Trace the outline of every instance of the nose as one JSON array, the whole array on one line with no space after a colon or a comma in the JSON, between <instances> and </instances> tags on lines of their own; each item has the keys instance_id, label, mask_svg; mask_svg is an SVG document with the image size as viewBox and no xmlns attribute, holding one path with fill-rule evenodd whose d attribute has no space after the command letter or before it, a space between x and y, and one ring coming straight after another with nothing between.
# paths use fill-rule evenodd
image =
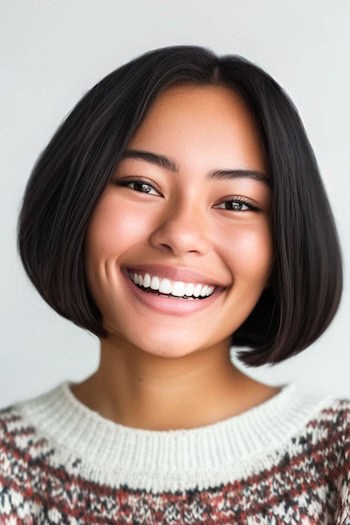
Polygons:
<instances>
[{"instance_id":1,"label":"nose","mask_svg":"<svg viewBox=\"0 0 350 525\"><path fill-rule=\"evenodd\" d=\"M172 210L166 210L159 219L150 239L151 244L156 248L171 252L176 256L180 256L188 252L194 252L203 255L209 251L210 247L207 222L203 216L203 213L192 201L185 204L176 203Z\"/></svg>"}]
</instances>

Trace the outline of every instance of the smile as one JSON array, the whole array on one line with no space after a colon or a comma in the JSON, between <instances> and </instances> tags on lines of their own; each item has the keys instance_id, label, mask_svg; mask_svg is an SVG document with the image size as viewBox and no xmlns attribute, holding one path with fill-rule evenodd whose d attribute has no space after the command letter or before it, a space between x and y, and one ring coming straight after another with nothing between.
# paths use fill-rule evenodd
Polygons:
<instances>
[{"instance_id":1,"label":"smile","mask_svg":"<svg viewBox=\"0 0 350 525\"><path fill-rule=\"evenodd\" d=\"M169 279L156 276L151 276L148 272L143 275L128 270L128 274L133 283L145 291L159 295L165 295L169 297L195 300L200 300L211 295L217 287L199 283L191 283L179 281L173 281Z\"/></svg>"},{"instance_id":2,"label":"smile","mask_svg":"<svg viewBox=\"0 0 350 525\"><path fill-rule=\"evenodd\" d=\"M182 316L201 311L208 308L214 303L223 295L224 289L219 287L209 287L206 285L190 283L186 283L186 285L192 284L194 287L191 294L185 296L186 290L182 287L185 283L175 282L171 289L171 293L162 293L160 287L161 283L151 280L150 282L146 278L146 288L144 281L140 284L135 282L136 279L132 272L124 270L122 273L128 291L131 292L132 296L136 301L137 307L146 307L149 309L166 314ZM157 285L155 290L151 286L152 281L154 286ZM195 291L195 285L199 287ZM181 283L177 286L176 287L176 283ZM191 291L190 287L187 291Z\"/></svg>"}]
</instances>

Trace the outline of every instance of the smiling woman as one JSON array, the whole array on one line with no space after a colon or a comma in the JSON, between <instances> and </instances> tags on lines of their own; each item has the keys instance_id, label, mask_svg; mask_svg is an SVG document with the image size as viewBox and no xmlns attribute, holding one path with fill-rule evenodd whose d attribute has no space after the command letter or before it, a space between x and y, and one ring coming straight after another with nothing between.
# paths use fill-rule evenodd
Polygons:
<instances>
[{"instance_id":1,"label":"smiling woman","mask_svg":"<svg viewBox=\"0 0 350 525\"><path fill-rule=\"evenodd\" d=\"M26 273L45 301L61 315L97 336L101 345L99 369L81 383L65 381L34 399L21 401L1 411L2 445L0 468L0 513L48 523L54 513L59 523L282 523L287 515L290 523L344 523L349 516L350 400L303 391L294 384L267 385L253 379L230 362L230 347L249 347L236 353L243 364L254 367L281 362L307 348L322 335L336 314L342 291L341 252L333 217L311 147L297 111L287 94L265 71L238 55L217 56L208 49L194 46L173 46L150 51L108 74L81 99L55 133L37 161L27 184L18 223L18 248ZM62 486L58 495L48 494L48 483ZM91 497L98 501L92 510Z\"/></svg>"},{"instance_id":2,"label":"smiling woman","mask_svg":"<svg viewBox=\"0 0 350 525\"><path fill-rule=\"evenodd\" d=\"M114 171L111 183L106 186L93 212L85 238L85 269L89 288L103 316L103 326L109 334L108 345L113 339L113 347L120 348L127 341L152 356L179 357L206 349L219 361L228 351L231 337L253 309L270 277L273 257L270 221L270 194L264 153L249 110L230 88L214 85L175 85L164 90L153 103L128 144L128 148ZM166 416L158 412L159 421L150 424L159 428L173 425L174 406L170 414L165 403ZM195 410L199 421L212 420L207 407L201 405ZM134 282L123 269L136 272L138 283ZM229 361L224 368L225 373L234 371L236 385L236 372ZM128 424L139 427L140 421L133 421L128 410ZM206 295L207 287L214 286L209 297L199 299L200 294ZM154 293L161 285L167 290L163 296ZM196 291L197 297L191 302L185 299ZM182 299L175 301L170 295L170 285L175 296ZM215 373L211 369L210 376L213 385ZM121 358L115 360L119 371ZM229 399L233 410L231 392ZM182 404L178 397L179 411ZM129 348L124 354L130 356ZM147 427L150 422L141 422Z\"/></svg>"}]
</instances>

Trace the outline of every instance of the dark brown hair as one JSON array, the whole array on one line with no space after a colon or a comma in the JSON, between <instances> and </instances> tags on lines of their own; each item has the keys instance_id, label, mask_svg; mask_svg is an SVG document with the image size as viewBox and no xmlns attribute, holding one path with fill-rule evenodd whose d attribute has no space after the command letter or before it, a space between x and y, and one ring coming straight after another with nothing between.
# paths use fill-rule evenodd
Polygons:
<instances>
[{"instance_id":1,"label":"dark brown hair","mask_svg":"<svg viewBox=\"0 0 350 525\"><path fill-rule=\"evenodd\" d=\"M88 288L83 262L85 234L93 211L120 158L155 97L167 87L179 83L228 86L246 100L255 119L267 158L271 188L271 204L273 244L275 257L270 286L265 290L248 318L232 335L232 346L244 346L250 349L237 352L238 358L246 365L253 367L280 362L302 351L321 336L335 316L341 299L343 278L341 251L334 220L313 151L296 108L284 90L269 74L243 57L235 55L218 56L206 48L195 46L171 46L149 51L123 65L109 74L87 92L66 117L36 161L26 186L18 221L18 250L27 275L42 297L57 313L100 338L108 336L102 325L102 317Z\"/></svg>"}]
</instances>

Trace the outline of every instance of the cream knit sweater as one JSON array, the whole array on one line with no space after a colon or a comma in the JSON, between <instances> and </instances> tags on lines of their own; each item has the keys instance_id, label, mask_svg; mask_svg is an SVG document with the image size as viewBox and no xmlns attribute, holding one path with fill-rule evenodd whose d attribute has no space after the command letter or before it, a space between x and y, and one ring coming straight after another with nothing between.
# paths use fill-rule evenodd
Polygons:
<instances>
[{"instance_id":1,"label":"cream knit sweater","mask_svg":"<svg viewBox=\"0 0 350 525\"><path fill-rule=\"evenodd\" d=\"M12 404L0 410L0 524L176 524L324 524L341 525L350 524L350 400L323 393L311 393L292 383L284 385L278 394L244 413L210 425L190 429L158 431L126 427L104 418L78 401L69 388L71 382L66 380L38 396Z\"/></svg>"}]
</instances>

